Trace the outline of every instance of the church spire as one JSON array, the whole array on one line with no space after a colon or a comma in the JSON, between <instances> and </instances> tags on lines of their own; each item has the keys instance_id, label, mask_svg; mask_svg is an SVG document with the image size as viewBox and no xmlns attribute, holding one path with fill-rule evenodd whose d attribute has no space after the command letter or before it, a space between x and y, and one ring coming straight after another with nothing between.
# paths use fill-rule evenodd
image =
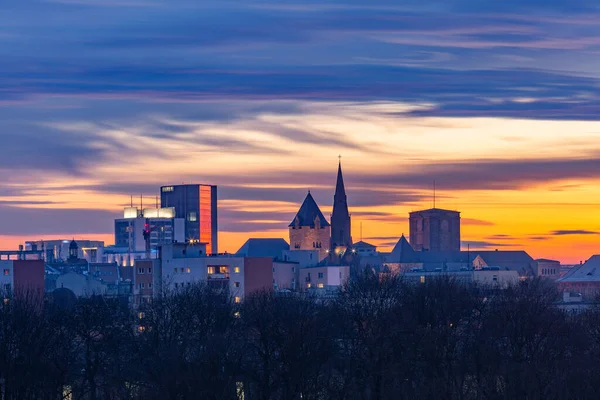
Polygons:
<instances>
[{"instance_id":1,"label":"church spire","mask_svg":"<svg viewBox=\"0 0 600 400\"><path fill-rule=\"evenodd\" d=\"M331 220L331 226L332 238L331 242L333 247L347 247L352 245L351 230L351 222L347 202L347 197L346 195L341 166L341 156L339 159L336 187L334 198L333 210Z\"/></svg>"}]
</instances>

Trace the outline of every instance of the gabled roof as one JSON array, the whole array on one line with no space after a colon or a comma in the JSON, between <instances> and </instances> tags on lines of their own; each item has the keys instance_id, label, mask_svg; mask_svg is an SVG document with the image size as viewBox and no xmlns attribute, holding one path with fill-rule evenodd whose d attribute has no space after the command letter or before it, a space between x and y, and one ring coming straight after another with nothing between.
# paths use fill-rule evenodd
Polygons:
<instances>
[{"instance_id":1,"label":"gabled roof","mask_svg":"<svg viewBox=\"0 0 600 400\"><path fill-rule=\"evenodd\" d=\"M557 283L564 282L577 282L588 281L586 282L600 281L600 255L594 255L583 264L570 269L564 276L556 280Z\"/></svg>"},{"instance_id":2,"label":"gabled roof","mask_svg":"<svg viewBox=\"0 0 600 400\"><path fill-rule=\"evenodd\" d=\"M281 258L284 251L289 249L289 244L284 239L278 238L249 238L244 244L236 253L236 256L257 257L262 257Z\"/></svg>"},{"instance_id":3,"label":"gabled roof","mask_svg":"<svg viewBox=\"0 0 600 400\"><path fill-rule=\"evenodd\" d=\"M478 251L472 252L482 258L488 266L495 266L518 271L521 276L534 274L532 267L534 260L526 251L499 251Z\"/></svg>"},{"instance_id":4,"label":"gabled roof","mask_svg":"<svg viewBox=\"0 0 600 400\"><path fill-rule=\"evenodd\" d=\"M310 192L309 191L298 212L295 217L289 225L290 228L296 225L296 219L298 219L299 226L306 227L315 227L315 219L319 218L321 227L331 226L322 213Z\"/></svg>"}]
</instances>

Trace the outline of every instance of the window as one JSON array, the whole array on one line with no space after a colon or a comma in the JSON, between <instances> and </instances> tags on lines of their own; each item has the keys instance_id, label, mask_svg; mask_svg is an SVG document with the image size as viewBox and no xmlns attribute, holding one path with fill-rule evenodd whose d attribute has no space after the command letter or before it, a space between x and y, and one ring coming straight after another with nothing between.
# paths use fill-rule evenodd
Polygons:
<instances>
[{"instance_id":1,"label":"window","mask_svg":"<svg viewBox=\"0 0 600 400\"><path fill-rule=\"evenodd\" d=\"M273 266L272 270L273 274L275 272L275 268Z\"/></svg>"},{"instance_id":2,"label":"window","mask_svg":"<svg viewBox=\"0 0 600 400\"><path fill-rule=\"evenodd\" d=\"M182 266L180 269L181 274L182 273L184 273L184 269Z\"/></svg>"},{"instance_id":3,"label":"window","mask_svg":"<svg viewBox=\"0 0 600 400\"><path fill-rule=\"evenodd\" d=\"M145 315L145 313L143 312L139 312L138 315L139 319L143 319Z\"/></svg>"},{"instance_id":4,"label":"window","mask_svg":"<svg viewBox=\"0 0 600 400\"><path fill-rule=\"evenodd\" d=\"M186 271L188 274L191 273L191 269L188 267L186 270Z\"/></svg>"},{"instance_id":5,"label":"window","mask_svg":"<svg viewBox=\"0 0 600 400\"><path fill-rule=\"evenodd\" d=\"M229 267L225 266L220 266L219 269L219 273L222 274L228 274L229 272Z\"/></svg>"},{"instance_id":6,"label":"window","mask_svg":"<svg viewBox=\"0 0 600 400\"><path fill-rule=\"evenodd\" d=\"M318 278L321 279L323 278L323 273L318 273Z\"/></svg>"},{"instance_id":7,"label":"window","mask_svg":"<svg viewBox=\"0 0 600 400\"><path fill-rule=\"evenodd\" d=\"M208 269L208 273L209 275L211 274L215 274L216 267L212 266L210 266L206 269Z\"/></svg>"},{"instance_id":8,"label":"window","mask_svg":"<svg viewBox=\"0 0 600 400\"><path fill-rule=\"evenodd\" d=\"M178 283L174 283L174 287L177 288L178 288Z\"/></svg>"},{"instance_id":9,"label":"window","mask_svg":"<svg viewBox=\"0 0 600 400\"><path fill-rule=\"evenodd\" d=\"M493 275L492 279L493 281L497 281L498 280L498 276L497 275Z\"/></svg>"},{"instance_id":10,"label":"window","mask_svg":"<svg viewBox=\"0 0 600 400\"><path fill-rule=\"evenodd\" d=\"M148 268L148 273L151 274L152 272L152 268Z\"/></svg>"},{"instance_id":11,"label":"window","mask_svg":"<svg viewBox=\"0 0 600 400\"><path fill-rule=\"evenodd\" d=\"M420 283L425 283L425 276L420 276Z\"/></svg>"},{"instance_id":12,"label":"window","mask_svg":"<svg viewBox=\"0 0 600 400\"><path fill-rule=\"evenodd\" d=\"M140 284L142 289L146 288L145 287L145 284L143 283Z\"/></svg>"},{"instance_id":13,"label":"window","mask_svg":"<svg viewBox=\"0 0 600 400\"><path fill-rule=\"evenodd\" d=\"M292 272L295 272L295 267L292 267Z\"/></svg>"},{"instance_id":14,"label":"window","mask_svg":"<svg viewBox=\"0 0 600 400\"><path fill-rule=\"evenodd\" d=\"M318 288L324 288L324 284L323 283L319 283L318 286Z\"/></svg>"},{"instance_id":15,"label":"window","mask_svg":"<svg viewBox=\"0 0 600 400\"><path fill-rule=\"evenodd\" d=\"M177 268L174 268L174 274L177 274L178 270Z\"/></svg>"},{"instance_id":16,"label":"window","mask_svg":"<svg viewBox=\"0 0 600 400\"><path fill-rule=\"evenodd\" d=\"M9 269L4 269L4 273L5 277L7 274L8 276L10 272Z\"/></svg>"},{"instance_id":17,"label":"window","mask_svg":"<svg viewBox=\"0 0 600 400\"><path fill-rule=\"evenodd\" d=\"M240 282L234 282L234 286L237 288L241 287L240 286Z\"/></svg>"},{"instance_id":18,"label":"window","mask_svg":"<svg viewBox=\"0 0 600 400\"><path fill-rule=\"evenodd\" d=\"M241 302L241 298L238 296L237 295L234 299L235 304L236 303L240 303Z\"/></svg>"},{"instance_id":19,"label":"window","mask_svg":"<svg viewBox=\"0 0 600 400\"><path fill-rule=\"evenodd\" d=\"M148 288L152 288L152 283L148 283Z\"/></svg>"},{"instance_id":20,"label":"window","mask_svg":"<svg viewBox=\"0 0 600 400\"><path fill-rule=\"evenodd\" d=\"M234 267L234 273L240 273L240 268L238 267Z\"/></svg>"},{"instance_id":21,"label":"window","mask_svg":"<svg viewBox=\"0 0 600 400\"><path fill-rule=\"evenodd\" d=\"M138 274L143 274L144 272L144 268L138 268Z\"/></svg>"},{"instance_id":22,"label":"window","mask_svg":"<svg viewBox=\"0 0 600 400\"><path fill-rule=\"evenodd\" d=\"M196 212L190 212L188 215L188 221L193 222L197 221L197 216Z\"/></svg>"},{"instance_id":23,"label":"window","mask_svg":"<svg viewBox=\"0 0 600 400\"><path fill-rule=\"evenodd\" d=\"M307 288L311 288L311 283L307 283Z\"/></svg>"},{"instance_id":24,"label":"window","mask_svg":"<svg viewBox=\"0 0 600 400\"><path fill-rule=\"evenodd\" d=\"M314 249L315 247L316 249L316 245L315 242L312 243Z\"/></svg>"}]
</instances>

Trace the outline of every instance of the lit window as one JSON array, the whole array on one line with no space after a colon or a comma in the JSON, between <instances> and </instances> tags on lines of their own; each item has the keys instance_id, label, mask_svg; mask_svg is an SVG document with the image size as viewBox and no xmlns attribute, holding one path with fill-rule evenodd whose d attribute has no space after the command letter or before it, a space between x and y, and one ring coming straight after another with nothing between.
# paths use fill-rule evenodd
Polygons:
<instances>
[{"instance_id":1,"label":"lit window","mask_svg":"<svg viewBox=\"0 0 600 400\"><path fill-rule=\"evenodd\" d=\"M318 273L318 278L323 278L323 273Z\"/></svg>"},{"instance_id":2,"label":"lit window","mask_svg":"<svg viewBox=\"0 0 600 400\"><path fill-rule=\"evenodd\" d=\"M8 273L10 272L9 269L4 269L4 274L5 276L10 274Z\"/></svg>"},{"instance_id":3,"label":"lit window","mask_svg":"<svg viewBox=\"0 0 600 400\"><path fill-rule=\"evenodd\" d=\"M324 284L323 283L319 283L318 286L318 288L324 288Z\"/></svg>"},{"instance_id":4,"label":"lit window","mask_svg":"<svg viewBox=\"0 0 600 400\"><path fill-rule=\"evenodd\" d=\"M219 273L221 274L225 274L229 273L229 267L225 266L220 266L219 269Z\"/></svg>"},{"instance_id":5,"label":"lit window","mask_svg":"<svg viewBox=\"0 0 600 400\"><path fill-rule=\"evenodd\" d=\"M186 270L186 271L188 274L191 273L191 269L188 267Z\"/></svg>"},{"instance_id":6,"label":"lit window","mask_svg":"<svg viewBox=\"0 0 600 400\"><path fill-rule=\"evenodd\" d=\"M141 319L144 318L145 314L144 312L139 312L138 316L140 320Z\"/></svg>"},{"instance_id":7,"label":"lit window","mask_svg":"<svg viewBox=\"0 0 600 400\"><path fill-rule=\"evenodd\" d=\"M234 267L234 273L240 273L240 268L238 267Z\"/></svg>"},{"instance_id":8,"label":"lit window","mask_svg":"<svg viewBox=\"0 0 600 400\"><path fill-rule=\"evenodd\" d=\"M311 288L311 283L307 283L307 288Z\"/></svg>"},{"instance_id":9,"label":"lit window","mask_svg":"<svg viewBox=\"0 0 600 400\"><path fill-rule=\"evenodd\" d=\"M241 298L238 296L237 295L234 299L235 303L239 303L241 302Z\"/></svg>"},{"instance_id":10,"label":"lit window","mask_svg":"<svg viewBox=\"0 0 600 400\"><path fill-rule=\"evenodd\" d=\"M420 283L425 283L425 276L420 276Z\"/></svg>"},{"instance_id":11,"label":"lit window","mask_svg":"<svg viewBox=\"0 0 600 400\"><path fill-rule=\"evenodd\" d=\"M210 266L207 268L208 274L215 274L215 269L217 269L213 266Z\"/></svg>"},{"instance_id":12,"label":"lit window","mask_svg":"<svg viewBox=\"0 0 600 400\"><path fill-rule=\"evenodd\" d=\"M241 315L239 311L237 312L235 312L234 315L235 318L240 318Z\"/></svg>"},{"instance_id":13,"label":"lit window","mask_svg":"<svg viewBox=\"0 0 600 400\"><path fill-rule=\"evenodd\" d=\"M140 333L145 331L145 327L144 326L140 326L139 325L138 330Z\"/></svg>"},{"instance_id":14,"label":"lit window","mask_svg":"<svg viewBox=\"0 0 600 400\"><path fill-rule=\"evenodd\" d=\"M234 286L237 288L241 287L240 286L240 282L234 282Z\"/></svg>"},{"instance_id":15,"label":"lit window","mask_svg":"<svg viewBox=\"0 0 600 400\"><path fill-rule=\"evenodd\" d=\"M188 215L188 219L190 222L194 222L197 221L197 216L196 212L190 212Z\"/></svg>"}]
</instances>

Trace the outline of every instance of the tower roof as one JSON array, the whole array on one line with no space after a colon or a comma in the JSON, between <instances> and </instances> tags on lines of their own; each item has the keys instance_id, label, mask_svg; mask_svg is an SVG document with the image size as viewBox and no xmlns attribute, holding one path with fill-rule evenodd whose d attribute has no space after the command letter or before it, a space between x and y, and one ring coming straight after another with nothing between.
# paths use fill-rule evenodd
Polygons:
<instances>
[{"instance_id":1,"label":"tower roof","mask_svg":"<svg viewBox=\"0 0 600 400\"><path fill-rule=\"evenodd\" d=\"M69 249L73 250L77 250L78 249L78 245L76 241L75 240L74 238L70 243L69 248Z\"/></svg>"},{"instance_id":2,"label":"tower roof","mask_svg":"<svg viewBox=\"0 0 600 400\"><path fill-rule=\"evenodd\" d=\"M319 218L321 227L325 227L330 225L319 208L317 204L312 196L310 192L309 192L306 197L294 219L289 225L291 227L296 225L296 219L298 219L299 226L307 226L314 227L316 218Z\"/></svg>"},{"instance_id":3,"label":"tower roof","mask_svg":"<svg viewBox=\"0 0 600 400\"><path fill-rule=\"evenodd\" d=\"M338 165L338 169L336 185L335 196L333 197L339 198L341 195L341 198L345 198L346 195L342 172L341 167L341 160Z\"/></svg>"}]
</instances>

